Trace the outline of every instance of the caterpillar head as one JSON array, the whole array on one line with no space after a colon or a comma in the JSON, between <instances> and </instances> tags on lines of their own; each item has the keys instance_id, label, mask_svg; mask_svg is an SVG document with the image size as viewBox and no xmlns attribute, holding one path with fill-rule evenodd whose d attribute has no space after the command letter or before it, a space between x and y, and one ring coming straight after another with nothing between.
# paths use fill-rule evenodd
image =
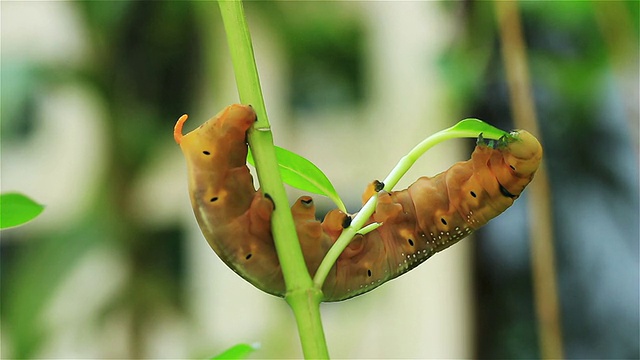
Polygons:
<instances>
[{"instance_id":1,"label":"caterpillar head","mask_svg":"<svg viewBox=\"0 0 640 360\"><path fill-rule=\"evenodd\" d=\"M540 143L535 137L525 130L517 130L510 133L504 140L505 146L500 148L501 157L497 159L492 159L492 169L498 181L508 193L516 197L523 191L525 186L529 183L539 166L541 161L543 151Z\"/></svg>"}]
</instances>

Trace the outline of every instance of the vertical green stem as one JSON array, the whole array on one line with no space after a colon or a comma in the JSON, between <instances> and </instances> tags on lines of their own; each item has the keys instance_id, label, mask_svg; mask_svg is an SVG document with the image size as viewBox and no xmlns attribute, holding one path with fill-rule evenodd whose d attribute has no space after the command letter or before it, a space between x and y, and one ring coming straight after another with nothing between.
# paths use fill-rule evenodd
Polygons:
<instances>
[{"instance_id":1,"label":"vertical green stem","mask_svg":"<svg viewBox=\"0 0 640 360\"><path fill-rule=\"evenodd\" d=\"M319 307L322 297L320 290L313 288L313 283L306 267L295 229L284 186L278 170L272 134L265 107L256 66L250 34L241 1L218 1L220 8L229 46L241 103L252 105L257 114L258 120L247 136L252 150L262 191L270 196L275 206L272 221L272 231L287 290L285 298L294 311L305 358L328 358L328 352L321 321Z\"/></svg>"}]
</instances>

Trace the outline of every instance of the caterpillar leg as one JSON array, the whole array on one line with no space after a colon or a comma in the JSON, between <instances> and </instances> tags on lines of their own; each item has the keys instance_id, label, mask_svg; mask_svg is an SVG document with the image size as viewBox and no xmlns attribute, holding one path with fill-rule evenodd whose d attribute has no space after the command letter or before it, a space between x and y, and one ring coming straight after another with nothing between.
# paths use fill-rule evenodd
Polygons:
<instances>
[{"instance_id":1,"label":"caterpillar leg","mask_svg":"<svg viewBox=\"0 0 640 360\"><path fill-rule=\"evenodd\" d=\"M269 233L271 229L271 216L274 209L272 201L264 196L263 196L261 192L256 192L250 206L249 211L250 232L253 234L261 234Z\"/></svg>"},{"instance_id":2,"label":"caterpillar leg","mask_svg":"<svg viewBox=\"0 0 640 360\"><path fill-rule=\"evenodd\" d=\"M341 233L347 215L343 212L337 209L330 211L325 217L321 224L315 217L315 206L311 197L307 196L301 196L294 204L291 209L295 221L297 233L309 272L313 276L327 252Z\"/></svg>"},{"instance_id":3,"label":"caterpillar leg","mask_svg":"<svg viewBox=\"0 0 640 360\"><path fill-rule=\"evenodd\" d=\"M402 205L394 201L389 193L385 191L381 191L379 194L378 201L375 212L373 215L375 222L383 223L389 219L397 217L401 213L404 211Z\"/></svg>"},{"instance_id":4,"label":"caterpillar leg","mask_svg":"<svg viewBox=\"0 0 640 360\"><path fill-rule=\"evenodd\" d=\"M384 187L384 183L377 180L372 181L374 182L368 184L362 196L362 204L364 205L372 196L381 191Z\"/></svg>"}]
</instances>

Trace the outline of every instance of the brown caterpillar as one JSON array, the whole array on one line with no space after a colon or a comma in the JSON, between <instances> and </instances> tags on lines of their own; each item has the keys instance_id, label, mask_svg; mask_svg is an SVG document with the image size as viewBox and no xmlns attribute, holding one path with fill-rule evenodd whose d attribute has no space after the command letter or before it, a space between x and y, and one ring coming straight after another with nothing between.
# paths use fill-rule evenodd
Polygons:
<instances>
[{"instance_id":1,"label":"brown caterpillar","mask_svg":"<svg viewBox=\"0 0 640 360\"><path fill-rule=\"evenodd\" d=\"M526 131L518 131L498 141L485 141L480 137L470 160L456 163L446 171L433 177L421 177L406 190L380 193L377 208L367 223L382 222L382 226L365 235L357 235L340 256L328 275L323 286L324 301L339 301L364 293L412 269L433 255L457 242L510 207L533 177L542 157L542 149L538 141ZM231 105L190 133L182 136L182 127L188 116L183 115L175 126L174 137L187 159L190 196L196 218L205 237L218 256L234 271L260 289L273 295L284 296L285 286L270 229L270 217L273 210L273 203L253 186L253 180L246 165L247 148L246 133L257 117L251 106ZM329 212L321 224L315 217L315 208L311 197L303 196L296 201L291 209L309 273L313 276L325 255L342 231L346 214L337 209ZM380 188L380 183L373 182L362 197L364 202Z\"/></svg>"}]
</instances>

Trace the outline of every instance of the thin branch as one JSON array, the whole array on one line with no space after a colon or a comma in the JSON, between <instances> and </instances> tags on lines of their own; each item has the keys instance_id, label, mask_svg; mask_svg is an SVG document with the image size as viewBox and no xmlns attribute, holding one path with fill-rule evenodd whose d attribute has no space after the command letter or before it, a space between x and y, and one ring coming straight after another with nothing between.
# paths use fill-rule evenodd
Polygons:
<instances>
[{"instance_id":1,"label":"thin branch","mask_svg":"<svg viewBox=\"0 0 640 360\"><path fill-rule=\"evenodd\" d=\"M559 359L564 357L561 328L559 304L557 291L553 234L552 213L550 188L544 160L529 188L529 200L530 232L533 279L535 300L540 338L541 357L548 359ZM512 110L516 127L525 128L542 140L538 127L526 55L526 46L524 42L517 1L495 1L495 5L502 46L502 52L510 93Z\"/></svg>"}]
</instances>

